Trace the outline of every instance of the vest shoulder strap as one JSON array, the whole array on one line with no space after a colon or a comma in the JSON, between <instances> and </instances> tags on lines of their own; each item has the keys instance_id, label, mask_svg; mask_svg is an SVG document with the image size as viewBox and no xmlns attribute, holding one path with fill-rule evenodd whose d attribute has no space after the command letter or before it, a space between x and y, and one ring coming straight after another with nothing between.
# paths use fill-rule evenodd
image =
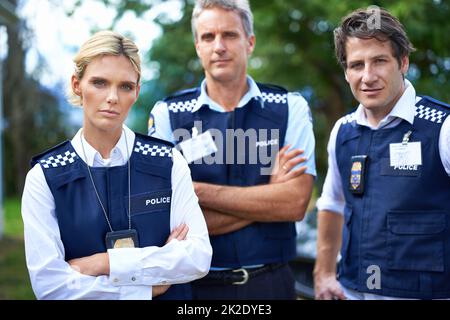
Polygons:
<instances>
[{"instance_id":1,"label":"vest shoulder strap","mask_svg":"<svg viewBox=\"0 0 450 320\"><path fill-rule=\"evenodd\" d=\"M198 88L192 88L179 91L175 92L175 93L166 97L163 101L169 104L170 102L177 101L184 101L196 98L200 95L200 88L196 87Z\"/></svg>"},{"instance_id":2,"label":"vest shoulder strap","mask_svg":"<svg viewBox=\"0 0 450 320\"><path fill-rule=\"evenodd\" d=\"M450 113L450 104L446 103L431 97L427 96L420 96L421 99L416 103L416 106L421 105L438 106L448 110Z\"/></svg>"},{"instance_id":3,"label":"vest shoulder strap","mask_svg":"<svg viewBox=\"0 0 450 320\"><path fill-rule=\"evenodd\" d=\"M156 144L164 145L168 147L173 148L174 146L174 144L168 141L150 136L138 133L135 133L136 137L137 140L142 142Z\"/></svg>"},{"instance_id":4,"label":"vest shoulder strap","mask_svg":"<svg viewBox=\"0 0 450 320\"><path fill-rule=\"evenodd\" d=\"M274 107L277 107L278 104L287 105L288 101L287 96L288 92L285 88L275 85L269 84L265 84L257 83L258 88L260 89L262 98L265 103L274 104Z\"/></svg>"},{"instance_id":5,"label":"vest shoulder strap","mask_svg":"<svg viewBox=\"0 0 450 320\"><path fill-rule=\"evenodd\" d=\"M287 94L288 92L288 90L281 86L276 85L272 84L264 83L259 83L258 81L257 85L262 92L272 92L282 94Z\"/></svg>"},{"instance_id":6,"label":"vest shoulder strap","mask_svg":"<svg viewBox=\"0 0 450 320\"><path fill-rule=\"evenodd\" d=\"M420 96L417 98L417 102L415 106L415 118L423 120L426 122L436 124L442 124L445 119L450 115L450 105L435 99L428 96Z\"/></svg>"},{"instance_id":7,"label":"vest shoulder strap","mask_svg":"<svg viewBox=\"0 0 450 320\"><path fill-rule=\"evenodd\" d=\"M133 148L133 152L138 154L134 159L139 162L145 161L145 163L156 164L160 166L166 166L171 168L173 163L172 160L173 153L173 149L174 145L167 141L152 137L136 133L136 138L135 143Z\"/></svg>"},{"instance_id":8,"label":"vest shoulder strap","mask_svg":"<svg viewBox=\"0 0 450 320\"><path fill-rule=\"evenodd\" d=\"M181 113L190 112L196 105L198 97L200 94L200 88L193 88L191 89L183 90L176 93L172 95L167 97L163 100L167 105L168 110L172 113Z\"/></svg>"},{"instance_id":9,"label":"vest shoulder strap","mask_svg":"<svg viewBox=\"0 0 450 320\"><path fill-rule=\"evenodd\" d=\"M70 144L70 140L65 140L67 141L62 142L55 146L37 155L33 156L30 162L32 168L36 163L44 161L49 162L48 165L54 164L51 166L55 167L59 164L64 162L64 160L69 160L69 159L73 160L76 156L72 150ZM57 156L61 153L61 157ZM66 151L68 154L66 155ZM44 167L46 167L45 165L44 163Z\"/></svg>"}]
</instances>

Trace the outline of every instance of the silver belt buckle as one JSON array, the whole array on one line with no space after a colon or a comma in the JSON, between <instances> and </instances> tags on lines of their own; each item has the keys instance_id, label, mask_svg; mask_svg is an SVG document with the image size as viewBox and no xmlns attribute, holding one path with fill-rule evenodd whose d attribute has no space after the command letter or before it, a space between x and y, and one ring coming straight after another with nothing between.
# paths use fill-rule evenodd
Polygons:
<instances>
[{"instance_id":1,"label":"silver belt buckle","mask_svg":"<svg viewBox=\"0 0 450 320\"><path fill-rule=\"evenodd\" d=\"M240 269L232 270L232 272L242 272L244 277L242 281L238 281L231 283L234 285L242 285L248 282L249 276L247 269L241 268Z\"/></svg>"}]
</instances>

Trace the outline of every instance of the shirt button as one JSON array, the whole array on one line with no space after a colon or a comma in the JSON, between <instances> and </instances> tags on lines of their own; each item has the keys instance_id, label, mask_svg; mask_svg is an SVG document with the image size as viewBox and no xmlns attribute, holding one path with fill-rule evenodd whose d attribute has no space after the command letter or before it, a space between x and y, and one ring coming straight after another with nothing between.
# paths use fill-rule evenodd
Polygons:
<instances>
[{"instance_id":1,"label":"shirt button","mask_svg":"<svg viewBox=\"0 0 450 320\"><path fill-rule=\"evenodd\" d=\"M133 281L136 281L136 278L134 276L130 279Z\"/></svg>"},{"instance_id":2,"label":"shirt button","mask_svg":"<svg viewBox=\"0 0 450 320\"><path fill-rule=\"evenodd\" d=\"M116 283L120 281L119 280L118 278L114 278L113 281L114 282Z\"/></svg>"}]
</instances>

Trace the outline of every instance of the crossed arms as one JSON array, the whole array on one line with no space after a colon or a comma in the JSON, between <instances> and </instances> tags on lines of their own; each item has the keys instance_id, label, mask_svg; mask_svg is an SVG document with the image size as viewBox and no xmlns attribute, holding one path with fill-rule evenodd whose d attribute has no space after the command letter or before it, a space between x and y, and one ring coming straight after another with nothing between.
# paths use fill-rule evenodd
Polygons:
<instances>
[{"instance_id":1,"label":"crossed arms","mask_svg":"<svg viewBox=\"0 0 450 320\"><path fill-rule=\"evenodd\" d=\"M288 152L289 144L279 150L269 184L247 187L223 186L198 182L194 182L194 187L207 223L210 235L218 235L238 230L254 222L265 222L298 221L303 219L311 196L314 179L310 174L304 174L306 167L294 168L297 164L304 162L306 159L300 156L304 151L296 149Z\"/></svg>"}]
</instances>

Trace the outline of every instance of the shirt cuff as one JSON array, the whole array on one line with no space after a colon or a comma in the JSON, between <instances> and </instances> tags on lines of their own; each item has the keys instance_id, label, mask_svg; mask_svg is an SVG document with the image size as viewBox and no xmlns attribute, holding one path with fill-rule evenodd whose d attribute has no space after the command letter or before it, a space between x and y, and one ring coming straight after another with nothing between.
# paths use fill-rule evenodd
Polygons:
<instances>
[{"instance_id":1,"label":"shirt cuff","mask_svg":"<svg viewBox=\"0 0 450 320\"><path fill-rule=\"evenodd\" d=\"M109 249L108 252L110 264L110 280L112 285L117 286L125 286L129 285L133 286L142 284L142 271L140 255L140 248L121 248L119 249Z\"/></svg>"},{"instance_id":2,"label":"shirt cuff","mask_svg":"<svg viewBox=\"0 0 450 320\"><path fill-rule=\"evenodd\" d=\"M120 300L152 300L152 286L124 286L120 288Z\"/></svg>"}]
</instances>

